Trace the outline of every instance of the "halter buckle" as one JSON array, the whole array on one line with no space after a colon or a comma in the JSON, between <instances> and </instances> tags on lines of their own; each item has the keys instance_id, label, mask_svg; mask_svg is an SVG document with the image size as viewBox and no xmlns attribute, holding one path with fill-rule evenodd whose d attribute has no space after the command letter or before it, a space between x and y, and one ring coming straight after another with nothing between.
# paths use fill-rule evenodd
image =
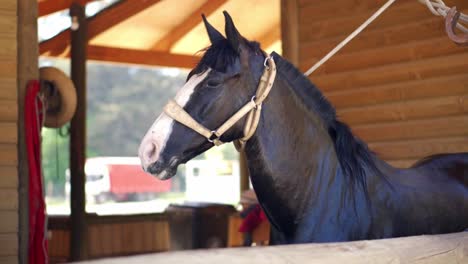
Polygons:
<instances>
[{"instance_id":1,"label":"halter buckle","mask_svg":"<svg viewBox=\"0 0 468 264\"><path fill-rule=\"evenodd\" d=\"M258 107L258 106L255 100L256 100L256 95L252 96L252 97L250 101L254 103L255 105L254 109L257 109Z\"/></svg>"},{"instance_id":2,"label":"halter buckle","mask_svg":"<svg viewBox=\"0 0 468 264\"><path fill-rule=\"evenodd\" d=\"M268 70L271 68L269 67L271 66L267 65L267 61L272 58L270 57L272 56L267 56L264 61L264 67Z\"/></svg>"},{"instance_id":3,"label":"halter buckle","mask_svg":"<svg viewBox=\"0 0 468 264\"><path fill-rule=\"evenodd\" d=\"M217 131L213 130L212 132L211 130L211 134L209 138L206 139L211 143L215 144L215 140L220 138L218 137L217 132Z\"/></svg>"}]
</instances>

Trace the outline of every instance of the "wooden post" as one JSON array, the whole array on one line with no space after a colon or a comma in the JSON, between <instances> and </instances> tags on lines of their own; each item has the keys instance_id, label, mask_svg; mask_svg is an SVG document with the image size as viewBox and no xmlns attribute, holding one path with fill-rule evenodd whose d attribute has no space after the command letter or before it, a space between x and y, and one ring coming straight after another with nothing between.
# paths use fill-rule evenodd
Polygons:
<instances>
[{"instance_id":1,"label":"wooden post","mask_svg":"<svg viewBox=\"0 0 468 264\"><path fill-rule=\"evenodd\" d=\"M240 177L240 193L249 189L249 174L246 156L244 151L240 151L239 154Z\"/></svg>"},{"instance_id":2,"label":"wooden post","mask_svg":"<svg viewBox=\"0 0 468 264\"><path fill-rule=\"evenodd\" d=\"M299 31L299 23L298 19L299 15L299 9L298 5L297 0L281 0L281 32L282 46L283 56L291 62L297 67L299 63L299 43L298 39Z\"/></svg>"},{"instance_id":3,"label":"wooden post","mask_svg":"<svg viewBox=\"0 0 468 264\"><path fill-rule=\"evenodd\" d=\"M39 78L38 65L37 12L37 0L19 0L17 3L18 25L17 39L18 43L17 50L18 62L17 66L18 78L18 172L19 186L18 190L19 194L19 218L18 225L19 247L18 251L19 257L19 263L28 263L29 216L29 204L28 200L29 176L27 154L25 142L24 115L24 100L26 92L27 81Z\"/></svg>"},{"instance_id":4,"label":"wooden post","mask_svg":"<svg viewBox=\"0 0 468 264\"><path fill-rule=\"evenodd\" d=\"M85 175L84 168L86 157L86 60L87 38L87 27L84 7L74 2L70 8L70 15L74 24L78 26L76 29L71 31L71 77L75 86L77 94L77 105L76 112L71 121L70 134L70 148L71 200L71 212L70 261L84 260L86 251L86 225L85 202Z\"/></svg>"}]
</instances>

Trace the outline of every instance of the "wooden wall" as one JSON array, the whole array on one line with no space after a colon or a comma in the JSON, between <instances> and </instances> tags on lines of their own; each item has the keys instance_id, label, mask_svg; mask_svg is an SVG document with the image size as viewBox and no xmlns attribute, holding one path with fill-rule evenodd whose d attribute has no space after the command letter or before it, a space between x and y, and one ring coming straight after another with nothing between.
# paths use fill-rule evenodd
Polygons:
<instances>
[{"instance_id":1,"label":"wooden wall","mask_svg":"<svg viewBox=\"0 0 468 264\"><path fill-rule=\"evenodd\" d=\"M162 214L154 214L152 215L105 216L88 215L88 232L85 250L87 259L99 258L113 256L120 256L168 251L170 246L170 242L169 225L166 216ZM51 217L49 220L49 255L51 263L59 263L68 262L70 255L70 222L68 217Z\"/></svg>"},{"instance_id":2,"label":"wooden wall","mask_svg":"<svg viewBox=\"0 0 468 264\"><path fill-rule=\"evenodd\" d=\"M17 122L18 118L17 95L17 0L2 0L0 7L0 220L0 263L14 263L18 261L18 196L17 190L18 186L17 153Z\"/></svg>"},{"instance_id":3,"label":"wooden wall","mask_svg":"<svg viewBox=\"0 0 468 264\"><path fill-rule=\"evenodd\" d=\"M355 133L368 143L380 156L395 165L405 167L422 157L435 153L468 151L468 48L456 46L447 37L444 30L444 20L431 14L426 7L415 0L409 1L397 1L380 17L346 47L310 76L311 80L319 87L335 106L341 119L350 125ZM295 59L301 70L305 71L362 23L387 0L363 0L359 1L339 0L318 1L312 0L285 1L281 4L290 11L283 11L283 29L297 30L297 36L289 34L285 48L289 51L288 56ZM468 0L446 0L448 6L456 5L462 12L468 13Z\"/></svg>"}]
</instances>

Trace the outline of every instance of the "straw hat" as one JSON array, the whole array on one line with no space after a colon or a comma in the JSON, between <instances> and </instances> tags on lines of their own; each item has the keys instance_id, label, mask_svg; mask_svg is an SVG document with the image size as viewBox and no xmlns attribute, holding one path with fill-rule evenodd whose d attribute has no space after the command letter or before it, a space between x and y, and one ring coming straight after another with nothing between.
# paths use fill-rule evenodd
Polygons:
<instances>
[{"instance_id":1,"label":"straw hat","mask_svg":"<svg viewBox=\"0 0 468 264\"><path fill-rule=\"evenodd\" d=\"M42 84L41 91L45 97L47 107L44 125L51 128L58 128L69 122L75 113L77 101L76 90L72 81L64 72L54 67L40 67L40 77Z\"/></svg>"}]
</instances>

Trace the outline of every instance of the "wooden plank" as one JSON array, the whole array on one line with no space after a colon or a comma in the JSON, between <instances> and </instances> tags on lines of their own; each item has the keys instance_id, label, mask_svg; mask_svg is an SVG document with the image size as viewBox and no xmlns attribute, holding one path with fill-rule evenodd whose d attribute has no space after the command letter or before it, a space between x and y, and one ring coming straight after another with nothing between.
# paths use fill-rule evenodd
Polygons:
<instances>
[{"instance_id":1,"label":"wooden plank","mask_svg":"<svg viewBox=\"0 0 468 264\"><path fill-rule=\"evenodd\" d=\"M307 15L303 17L299 17L299 21L300 25L299 30L299 40L302 42L312 41L336 36L340 36L344 34L350 34L373 14L375 13L375 10L371 10L361 13L354 13L350 12L348 16L332 16L325 21L321 21L315 22L311 16ZM366 30L381 29L388 27L394 26L396 22L404 24L424 19L432 15L426 10L428 9L416 1L407 1L397 6L391 7L384 12L381 16L368 26ZM461 9L468 8L468 4L464 4L458 8ZM443 24L443 20L439 21Z\"/></svg>"},{"instance_id":2,"label":"wooden plank","mask_svg":"<svg viewBox=\"0 0 468 264\"><path fill-rule=\"evenodd\" d=\"M326 20L330 19L330 17L338 17L349 16L350 14L361 13L365 13L371 10L376 10L382 6L386 2L385 0L363 1L345 1L341 0L315 1L305 0L307 1L299 0L299 15L301 18L301 23L311 23L319 21ZM392 8L398 5L405 1L397 1L392 4Z\"/></svg>"},{"instance_id":3,"label":"wooden plank","mask_svg":"<svg viewBox=\"0 0 468 264\"><path fill-rule=\"evenodd\" d=\"M183 264L188 263L193 264L200 263L204 264L234 262L238 264L249 263L264 264L262 263L289 264L306 263L315 264L319 263L323 264L342 263L352 264L408 263L434 264L449 263L468 263L468 232L429 236L419 236L378 240L359 241L343 243L317 243L264 247L194 250L180 251L101 260L90 261L89 264L136 263L172 263Z\"/></svg>"},{"instance_id":4,"label":"wooden plank","mask_svg":"<svg viewBox=\"0 0 468 264\"><path fill-rule=\"evenodd\" d=\"M0 10L11 11L16 10L17 6L17 0L2 0L2 5L0 6Z\"/></svg>"},{"instance_id":5,"label":"wooden plank","mask_svg":"<svg viewBox=\"0 0 468 264\"><path fill-rule=\"evenodd\" d=\"M68 259L70 250L69 245L70 247L69 238L70 235L68 230L50 230L51 234L51 236L48 243L49 249L49 257L51 258L64 260Z\"/></svg>"},{"instance_id":6,"label":"wooden plank","mask_svg":"<svg viewBox=\"0 0 468 264\"><path fill-rule=\"evenodd\" d=\"M143 243L142 252L151 252L152 250L152 246L154 233L153 226L151 221L145 221L140 224L140 227L143 231L140 237Z\"/></svg>"},{"instance_id":7,"label":"wooden plank","mask_svg":"<svg viewBox=\"0 0 468 264\"><path fill-rule=\"evenodd\" d=\"M210 0L212 1L207 1L197 9L192 12L183 22L176 26L156 43L152 46L151 50L169 51L176 42L177 42L201 22L200 15L203 14L207 17L215 11L220 7L228 1L226 0Z\"/></svg>"},{"instance_id":8,"label":"wooden plank","mask_svg":"<svg viewBox=\"0 0 468 264\"><path fill-rule=\"evenodd\" d=\"M94 257L99 257L99 253L103 250L101 249L102 241L102 237L100 236L99 227L101 225L94 225L90 224L89 226L88 224L88 253L89 257L93 258Z\"/></svg>"},{"instance_id":9,"label":"wooden plank","mask_svg":"<svg viewBox=\"0 0 468 264\"><path fill-rule=\"evenodd\" d=\"M14 37L16 41L17 23L17 18L16 9L8 10L0 9L0 20L1 36L4 37Z\"/></svg>"},{"instance_id":10,"label":"wooden plank","mask_svg":"<svg viewBox=\"0 0 468 264\"><path fill-rule=\"evenodd\" d=\"M7 38L3 39L4 38L0 39L0 61L7 61L16 60L17 48L15 41L11 41L14 39L10 38Z\"/></svg>"},{"instance_id":11,"label":"wooden plank","mask_svg":"<svg viewBox=\"0 0 468 264\"><path fill-rule=\"evenodd\" d=\"M463 116L429 119L425 120L417 120L397 122L365 125L357 125L352 127L353 132L362 139L367 142L396 141L404 140L433 138L450 137L456 137L468 135L468 116Z\"/></svg>"},{"instance_id":12,"label":"wooden plank","mask_svg":"<svg viewBox=\"0 0 468 264\"><path fill-rule=\"evenodd\" d=\"M372 143L368 146L383 159L417 159L439 153L447 153L468 152L468 137L459 137L435 139L423 140L418 140L398 142Z\"/></svg>"},{"instance_id":13,"label":"wooden plank","mask_svg":"<svg viewBox=\"0 0 468 264\"><path fill-rule=\"evenodd\" d=\"M396 63L406 62L415 60L467 52L466 49L456 45L445 36L438 38L430 39L393 46L388 46L380 48L362 50L357 52L342 54L338 54L334 56L326 63L314 72L315 75L327 74L369 68ZM304 60L300 63L305 67L308 65L313 65L317 59L314 58Z\"/></svg>"},{"instance_id":14,"label":"wooden plank","mask_svg":"<svg viewBox=\"0 0 468 264\"><path fill-rule=\"evenodd\" d=\"M113 236L112 243L112 255L126 253L127 247L127 242L123 242L128 240L126 240L127 235L127 231L125 227L126 223L115 223L117 224L112 224L112 238Z\"/></svg>"},{"instance_id":15,"label":"wooden plank","mask_svg":"<svg viewBox=\"0 0 468 264\"><path fill-rule=\"evenodd\" d=\"M145 223L141 222L135 222L131 224L132 235L133 247L133 253L141 253L145 252L144 250L145 246L143 238L144 234L148 231L143 229Z\"/></svg>"},{"instance_id":16,"label":"wooden plank","mask_svg":"<svg viewBox=\"0 0 468 264\"><path fill-rule=\"evenodd\" d=\"M16 123L10 123L12 122L7 123L3 122L0 122L0 131L2 131L2 135L0 138L0 144L5 143L14 143L16 144L18 140L17 125ZM1 108L0 106L0 110L1 112Z\"/></svg>"},{"instance_id":17,"label":"wooden plank","mask_svg":"<svg viewBox=\"0 0 468 264\"><path fill-rule=\"evenodd\" d=\"M16 166L0 166L0 188L18 188L18 170Z\"/></svg>"},{"instance_id":18,"label":"wooden plank","mask_svg":"<svg viewBox=\"0 0 468 264\"><path fill-rule=\"evenodd\" d=\"M3 100L12 100L10 99L16 100L17 98L17 91L16 89L12 89L12 87L16 87L16 81L17 83L16 77L10 76L6 76L8 77L0 77L0 99Z\"/></svg>"},{"instance_id":19,"label":"wooden plank","mask_svg":"<svg viewBox=\"0 0 468 264\"><path fill-rule=\"evenodd\" d=\"M17 256L0 256L0 263L3 264L11 264L20 263Z\"/></svg>"},{"instance_id":20,"label":"wooden plank","mask_svg":"<svg viewBox=\"0 0 468 264\"><path fill-rule=\"evenodd\" d=\"M155 231L156 233L154 246L155 246L154 250L155 252L168 251L170 247L170 242L169 225L167 221L157 221L159 222L155 222Z\"/></svg>"},{"instance_id":21,"label":"wooden plank","mask_svg":"<svg viewBox=\"0 0 468 264\"><path fill-rule=\"evenodd\" d=\"M0 227L0 233L16 233L19 231L18 228L18 212L16 211L2 211L1 214L2 219Z\"/></svg>"},{"instance_id":22,"label":"wooden plank","mask_svg":"<svg viewBox=\"0 0 468 264\"><path fill-rule=\"evenodd\" d=\"M161 0L122 0L124 1L119 1L106 8L94 16L86 19L88 23L89 30L87 34L88 41L111 27L116 25L137 14L147 8L159 2ZM66 29L52 38L40 43L39 51L41 55L45 55L45 53L49 52L53 55L61 54L70 44L70 29Z\"/></svg>"},{"instance_id":23,"label":"wooden plank","mask_svg":"<svg viewBox=\"0 0 468 264\"><path fill-rule=\"evenodd\" d=\"M159 252L162 244L162 240L161 237L162 231L160 222L153 222L153 226L154 234L155 234L153 238L153 251L155 252Z\"/></svg>"},{"instance_id":24,"label":"wooden plank","mask_svg":"<svg viewBox=\"0 0 468 264\"><path fill-rule=\"evenodd\" d=\"M468 91L465 95L426 99L405 101L401 101L393 103L383 104L371 106L357 107L342 109L338 109L338 115L342 120L351 125L386 122L403 121L419 119L434 118L455 115L462 115L468 113Z\"/></svg>"},{"instance_id":25,"label":"wooden plank","mask_svg":"<svg viewBox=\"0 0 468 264\"><path fill-rule=\"evenodd\" d=\"M17 76L17 64L16 59L11 59L13 60L3 61L0 64L0 78L10 78L13 76Z\"/></svg>"},{"instance_id":26,"label":"wooden plank","mask_svg":"<svg viewBox=\"0 0 468 264\"><path fill-rule=\"evenodd\" d=\"M40 17L45 16L51 14L55 12L61 11L70 7L73 2L77 3L83 6L84 6L88 3L97 0L58 0L60 1L54 0L43 0L38 2L38 16Z\"/></svg>"},{"instance_id":27,"label":"wooden plank","mask_svg":"<svg viewBox=\"0 0 468 264\"><path fill-rule=\"evenodd\" d=\"M0 248L0 256L17 256L18 244L18 238L16 233L3 233L5 234L0 234L0 245L2 245Z\"/></svg>"},{"instance_id":28,"label":"wooden plank","mask_svg":"<svg viewBox=\"0 0 468 264\"><path fill-rule=\"evenodd\" d=\"M15 166L18 164L17 151L17 145L15 144L0 144L0 166Z\"/></svg>"},{"instance_id":29,"label":"wooden plank","mask_svg":"<svg viewBox=\"0 0 468 264\"><path fill-rule=\"evenodd\" d=\"M240 216L241 215L230 215L228 219L228 230L227 247L236 247L243 246L244 240L243 235L240 231L239 233L239 228L243 220Z\"/></svg>"},{"instance_id":30,"label":"wooden plank","mask_svg":"<svg viewBox=\"0 0 468 264\"><path fill-rule=\"evenodd\" d=\"M16 189L15 189L3 188L5 189L0 189L0 210L17 210L18 208L18 194Z\"/></svg>"},{"instance_id":31,"label":"wooden plank","mask_svg":"<svg viewBox=\"0 0 468 264\"><path fill-rule=\"evenodd\" d=\"M12 100L1 100L0 98L0 122L16 122L18 118L18 104L16 101Z\"/></svg>"},{"instance_id":32,"label":"wooden plank","mask_svg":"<svg viewBox=\"0 0 468 264\"><path fill-rule=\"evenodd\" d=\"M111 62L134 64L157 66L175 67L184 68L193 68L199 60L198 56L185 55L181 54L173 54L165 52L137 50L129 49L105 47L101 46L88 46L88 59L93 60Z\"/></svg>"},{"instance_id":33,"label":"wooden plank","mask_svg":"<svg viewBox=\"0 0 468 264\"><path fill-rule=\"evenodd\" d=\"M300 62L299 53L299 49L300 45L299 40L299 23L298 16L299 10L297 0L281 0L281 28L282 50L283 56L293 64L298 66Z\"/></svg>"},{"instance_id":34,"label":"wooden plank","mask_svg":"<svg viewBox=\"0 0 468 264\"><path fill-rule=\"evenodd\" d=\"M420 41L425 39L442 37L445 36L445 28L443 23L441 23L440 18L431 16L429 18L405 24L399 24L399 23L384 29L368 30L363 31L354 39L345 46L338 54L344 54L357 51L394 45L398 45L415 41ZM349 35L348 33L340 36L317 40L318 41L302 42L300 44L300 50L301 58L311 60L315 57L317 60L324 56L342 40ZM304 67L308 65L303 65Z\"/></svg>"},{"instance_id":35,"label":"wooden plank","mask_svg":"<svg viewBox=\"0 0 468 264\"><path fill-rule=\"evenodd\" d=\"M430 78L422 80L415 80L384 85L373 86L345 91L332 91L325 94L335 107L339 108L343 108L378 104L398 101L450 96L463 95L468 93L468 74L463 73L461 74Z\"/></svg>"},{"instance_id":36,"label":"wooden plank","mask_svg":"<svg viewBox=\"0 0 468 264\"><path fill-rule=\"evenodd\" d=\"M99 226L101 237L101 241L102 245L101 247L102 251L100 252L99 256L109 256L113 254L113 244L118 238L119 237L114 238L114 235L116 235L116 233L113 226L119 224L103 224Z\"/></svg>"},{"instance_id":37,"label":"wooden plank","mask_svg":"<svg viewBox=\"0 0 468 264\"><path fill-rule=\"evenodd\" d=\"M453 55L420 60L377 67L369 69L315 76L310 77L313 82L323 91L327 91L348 90L368 86L413 80L417 80L439 76L444 76L465 73L468 71L468 53L457 55Z\"/></svg>"}]
</instances>

